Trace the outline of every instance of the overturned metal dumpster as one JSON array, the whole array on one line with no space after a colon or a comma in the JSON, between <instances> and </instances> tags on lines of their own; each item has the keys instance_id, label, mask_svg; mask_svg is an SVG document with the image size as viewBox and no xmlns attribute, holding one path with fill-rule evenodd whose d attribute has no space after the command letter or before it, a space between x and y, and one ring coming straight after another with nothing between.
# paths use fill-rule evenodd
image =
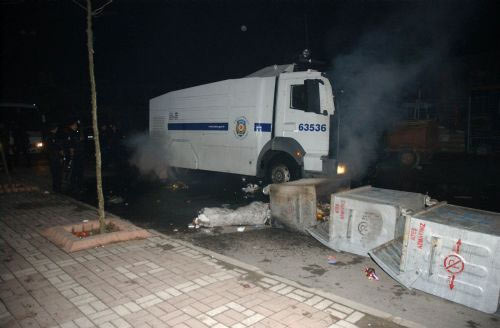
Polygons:
<instances>
[{"instance_id":1,"label":"overturned metal dumpster","mask_svg":"<svg viewBox=\"0 0 500 328\"><path fill-rule=\"evenodd\" d=\"M317 223L317 208L318 202L329 202L330 195L340 189L348 189L349 185L348 180L317 178L308 178L280 184L272 184L270 188L270 206L272 219L290 230L306 233L306 228L313 226Z\"/></svg>"},{"instance_id":2,"label":"overturned metal dumpster","mask_svg":"<svg viewBox=\"0 0 500 328\"><path fill-rule=\"evenodd\" d=\"M326 246L338 251L344 251L363 256L368 256L368 251L393 239L403 235L405 218L403 214L409 211L419 211L425 208L426 196L422 194L366 186L331 195L331 212L329 221L320 223L307 229L310 234Z\"/></svg>"},{"instance_id":3,"label":"overturned metal dumpster","mask_svg":"<svg viewBox=\"0 0 500 328\"><path fill-rule=\"evenodd\" d=\"M404 235L372 250L369 253L373 260L392 277L407 288L414 288L467 306L488 313L493 313L497 310L499 298L500 286L500 214L441 203L428 209L412 215L407 216Z\"/></svg>"}]
</instances>

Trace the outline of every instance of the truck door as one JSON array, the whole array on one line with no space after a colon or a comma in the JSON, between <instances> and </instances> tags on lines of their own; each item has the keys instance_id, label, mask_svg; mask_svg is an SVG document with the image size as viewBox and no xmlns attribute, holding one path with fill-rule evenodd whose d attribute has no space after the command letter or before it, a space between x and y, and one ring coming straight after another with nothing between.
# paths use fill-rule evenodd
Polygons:
<instances>
[{"instance_id":1,"label":"truck door","mask_svg":"<svg viewBox=\"0 0 500 328\"><path fill-rule=\"evenodd\" d=\"M281 115L282 122L279 118L276 123L279 135L296 139L304 149L306 153L304 157L304 170L321 171L322 167L321 156L328 155L329 135L329 115L333 113L333 101L328 101L327 89L329 82L325 79L318 77L307 78L291 76L280 80L279 88L280 92L279 107L281 111Z\"/></svg>"}]
</instances>

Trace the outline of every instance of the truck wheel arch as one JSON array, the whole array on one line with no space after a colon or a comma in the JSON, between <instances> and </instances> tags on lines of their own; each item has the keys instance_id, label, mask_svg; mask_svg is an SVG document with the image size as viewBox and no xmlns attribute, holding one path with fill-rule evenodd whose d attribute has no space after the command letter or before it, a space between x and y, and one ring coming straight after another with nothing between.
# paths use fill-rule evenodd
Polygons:
<instances>
[{"instance_id":1,"label":"truck wheel arch","mask_svg":"<svg viewBox=\"0 0 500 328\"><path fill-rule=\"evenodd\" d=\"M286 137L275 137L267 142L262 148L258 157L257 164L257 176L262 178L267 175L271 164L276 162L279 158L294 164L300 172L303 167L303 156L306 154L303 148L295 139ZM299 157L296 153L300 153Z\"/></svg>"}]
</instances>

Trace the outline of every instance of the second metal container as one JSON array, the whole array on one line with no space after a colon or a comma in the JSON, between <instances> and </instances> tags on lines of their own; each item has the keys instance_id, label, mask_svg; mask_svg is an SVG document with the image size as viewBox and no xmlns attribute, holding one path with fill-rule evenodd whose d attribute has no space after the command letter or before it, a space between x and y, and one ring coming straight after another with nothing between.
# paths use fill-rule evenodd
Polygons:
<instances>
[{"instance_id":1,"label":"second metal container","mask_svg":"<svg viewBox=\"0 0 500 328\"><path fill-rule=\"evenodd\" d=\"M331 195L331 212L329 221L306 230L314 237L327 246L338 251L344 251L368 257L368 251L393 239L403 234L404 226L404 218L402 214L408 211L419 211L425 208L426 196L422 194L377 188L366 186Z\"/></svg>"}]
</instances>

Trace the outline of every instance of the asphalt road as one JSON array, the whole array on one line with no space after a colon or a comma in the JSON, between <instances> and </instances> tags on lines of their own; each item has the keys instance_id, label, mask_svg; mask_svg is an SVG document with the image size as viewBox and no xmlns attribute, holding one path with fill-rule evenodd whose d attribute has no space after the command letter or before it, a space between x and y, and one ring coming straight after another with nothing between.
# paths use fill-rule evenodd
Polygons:
<instances>
[{"instance_id":1,"label":"asphalt road","mask_svg":"<svg viewBox=\"0 0 500 328\"><path fill-rule=\"evenodd\" d=\"M107 210L145 227L149 227L254 265L268 272L277 274L311 287L319 288L430 327L500 327L500 314L488 315L419 291L408 291L378 268L370 259L345 253L337 253L325 247L309 236L271 228L266 229L232 233L225 233L218 231L188 229L187 225L196 217L202 208L226 206L234 208L247 204L254 200L266 200L265 196L258 194L254 197L248 197L240 189L245 185L239 178L215 174L196 174L185 182L188 188L172 189L174 180L163 182L145 180L131 171L119 172L107 170L104 175L104 182ZM374 186L427 193L440 200L446 200L451 203L484 209L499 211L499 171L496 159L457 158L444 158L430 166L419 169L401 169L388 163L381 163L373 174L357 184L370 183ZM90 169L87 176L87 191L81 199L95 206L94 183ZM365 267L374 267L380 281L368 280L363 273ZM330 255L336 256L338 263L331 265L327 260ZM108 202L114 196L119 196L117 203Z\"/></svg>"}]
</instances>

